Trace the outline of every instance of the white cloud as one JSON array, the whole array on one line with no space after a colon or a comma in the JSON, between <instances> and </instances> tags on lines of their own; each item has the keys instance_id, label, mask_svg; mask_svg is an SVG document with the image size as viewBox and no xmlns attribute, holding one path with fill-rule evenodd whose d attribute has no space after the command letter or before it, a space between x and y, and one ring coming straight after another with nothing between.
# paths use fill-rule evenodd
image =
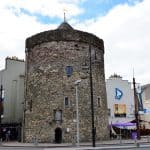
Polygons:
<instances>
[{"instance_id":1,"label":"white cloud","mask_svg":"<svg viewBox=\"0 0 150 150\"><path fill-rule=\"evenodd\" d=\"M36 17L32 16L29 16L25 14L20 13L21 14L17 15L13 12L12 13L12 9L8 9L8 6L10 6L12 1L5 0L1 0L0 3L0 18L1 22L0 27L0 69L4 68L5 61L4 61L7 56L16 56L20 58L24 58L25 52L24 54L25 44L25 39L35 33L50 29L54 28L57 26L55 24L49 25L44 25L38 22ZM19 12L19 11L17 12L18 14Z\"/></svg>"},{"instance_id":2,"label":"white cloud","mask_svg":"<svg viewBox=\"0 0 150 150\"><path fill-rule=\"evenodd\" d=\"M68 11L68 18L75 16L83 12L83 9L80 9L78 6L78 5L82 0L48 0L12 0L2 0L6 2L1 3L8 9L14 10L13 11L13 13L15 13L19 15L21 13L21 9L23 9L28 12L32 15L39 14L45 16L54 17L63 18L63 13L64 9Z\"/></svg>"},{"instance_id":3,"label":"white cloud","mask_svg":"<svg viewBox=\"0 0 150 150\"><path fill-rule=\"evenodd\" d=\"M128 80L132 80L133 66L135 71L135 76L138 82L143 84L150 83L150 78L149 80L150 73L149 69L150 63L149 59L150 55L150 32L149 28L150 24L150 20L149 16L150 12L150 0L145 0L141 3L138 3L134 6L123 5L119 5L115 7L111 10L105 16L88 20L82 23L81 22L77 24L75 20L69 20L75 25L72 27L79 29L96 34L100 38L104 39L105 45L105 63L106 77L108 77L115 72L123 76L123 78ZM84 0L21 0L0 0L0 18L1 22L0 29L0 69L4 68L4 62L5 57L10 56L17 56L22 59L24 57L25 39L30 36L34 34L39 32L56 28L59 25L53 24L45 25L37 21L37 17L33 15L33 16L22 13L20 8L24 8L26 10L31 13L38 13L49 16L63 18L63 8L68 9L67 17L77 15L83 12L84 10L78 7L81 1L86 1Z\"/></svg>"},{"instance_id":4,"label":"white cloud","mask_svg":"<svg viewBox=\"0 0 150 150\"><path fill-rule=\"evenodd\" d=\"M150 10L150 0L145 0L141 3L138 3L134 6L129 6L126 4L117 6L111 10L109 12L107 15L96 19L90 20L82 24L78 24L77 27L81 29L85 29L89 32L94 33L99 37L103 39L105 44L105 63L106 77L108 78L112 73L117 73L121 75L128 80L132 80L133 67L135 71L135 76L137 79L137 81L143 84L150 83L150 73L149 69L150 63L149 59L150 55L150 41L149 43L150 35L150 28L149 30L150 22L150 16L149 18Z\"/></svg>"},{"instance_id":5,"label":"white cloud","mask_svg":"<svg viewBox=\"0 0 150 150\"><path fill-rule=\"evenodd\" d=\"M65 9L69 11L67 15L67 19L72 16L77 15L83 11L82 9L79 9L78 5L81 1L85 1L83 0L71 0L73 1L65 0L12 0L0 0L0 18L1 22L0 27L0 69L4 68L4 61L7 56L14 56L14 55L20 58L24 58L25 54L24 52L25 46L25 39L30 36L39 32L56 28L58 26L55 24L48 24L50 25L43 24L39 22L37 17L35 14L37 13L44 16L63 18L63 9ZM30 14L31 15L22 12L21 8L29 12Z\"/></svg>"}]
</instances>

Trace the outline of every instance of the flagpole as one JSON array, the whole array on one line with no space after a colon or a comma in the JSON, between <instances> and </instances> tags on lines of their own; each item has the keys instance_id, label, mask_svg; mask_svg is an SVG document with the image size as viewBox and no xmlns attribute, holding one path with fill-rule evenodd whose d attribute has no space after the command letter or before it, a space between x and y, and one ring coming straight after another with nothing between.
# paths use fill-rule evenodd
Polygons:
<instances>
[{"instance_id":1,"label":"flagpole","mask_svg":"<svg viewBox=\"0 0 150 150\"><path fill-rule=\"evenodd\" d=\"M135 79L133 76L133 83L134 95L135 109L135 118L136 122L137 136L138 141L140 138L140 133L139 120L138 106L138 101L137 97L135 83L136 85L135 80Z\"/></svg>"}]
</instances>

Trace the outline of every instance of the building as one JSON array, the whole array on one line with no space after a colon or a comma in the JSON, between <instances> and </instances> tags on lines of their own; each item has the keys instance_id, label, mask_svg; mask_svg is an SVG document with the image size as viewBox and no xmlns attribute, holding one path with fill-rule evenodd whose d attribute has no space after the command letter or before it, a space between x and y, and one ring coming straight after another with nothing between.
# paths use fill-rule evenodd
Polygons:
<instances>
[{"instance_id":1,"label":"building","mask_svg":"<svg viewBox=\"0 0 150 150\"><path fill-rule=\"evenodd\" d=\"M145 127L143 128L150 129L150 84L145 84L147 85L143 85L141 88L142 94L143 105L144 109L144 113L145 114L141 115L141 118L142 122L143 120L142 125Z\"/></svg>"},{"instance_id":2,"label":"building","mask_svg":"<svg viewBox=\"0 0 150 150\"><path fill-rule=\"evenodd\" d=\"M0 73L0 85L2 85L4 93L3 108L4 108L3 113L2 123L3 137L3 141L5 138L5 133L9 130L10 130L12 134L11 135L10 140L17 140L19 136L19 138L21 138L20 136L22 119L23 113L24 92L24 78L25 68L25 64L24 60L21 60L16 57L8 57L7 56L6 61L5 69L1 70Z\"/></svg>"},{"instance_id":3,"label":"building","mask_svg":"<svg viewBox=\"0 0 150 150\"><path fill-rule=\"evenodd\" d=\"M145 84L147 85L143 85L141 89L142 89L142 97L144 108L145 114L150 114L150 84Z\"/></svg>"},{"instance_id":4,"label":"building","mask_svg":"<svg viewBox=\"0 0 150 150\"><path fill-rule=\"evenodd\" d=\"M131 121L135 119L135 116L134 111L135 113L134 96L133 90L131 87L131 83L126 80L123 80L121 76L115 74L111 76L110 77L110 78L106 80L106 85L107 97L109 113L109 124L114 123L126 123Z\"/></svg>"},{"instance_id":5,"label":"building","mask_svg":"<svg viewBox=\"0 0 150 150\"><path fill-rule=\"evenodd\" d=\"M94 104L94 110L96 133L96 140L108 139L109 135L108 126L107 106L104 68L104 49L103 40L90 33L79 31L72 28L67 22L63 22L57 29L43 32L27 38L26 43L26 91L25 95L26 106L24 130L25 142L31 142L33 138L38 138L40 142L54 142L58 143L65 142L74 142L76 137L76 101L75 80L82 79L78 86L79 90L79 121L80 141L82 142L91 141L92 138L91 133L92 129L91 114L91 97L89 69L90 63L90 57L91 55L92 67L93 86Z\"/></svg>"}]
</instances>

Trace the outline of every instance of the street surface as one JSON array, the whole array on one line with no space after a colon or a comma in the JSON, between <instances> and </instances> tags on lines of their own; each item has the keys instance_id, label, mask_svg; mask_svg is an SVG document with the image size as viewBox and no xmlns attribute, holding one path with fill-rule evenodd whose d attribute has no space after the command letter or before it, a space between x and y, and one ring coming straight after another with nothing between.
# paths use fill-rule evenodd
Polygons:
<instances>
[{"instance_id":1,"label":"street surface","mask_svg":"<svg viewBox=\"0 0 150 150\"><path fill-rule=\"evenodd\" d=\"M149 150L150 148L148 147L146 148L127 148L129 149L125 148L124 149L122 148L119 150ZM113 150L117 150L115 149L110 149ZM105 149L101 149L99 150L103 150ZM106 148L105 150L107 150Z\"/></svg>"},{"instance_id":2,"label":"street surface","mask_svg":"<svg viewBox=\"0 0 150 150\"><path fill-rule=\"evenodd\" d=\"M68 147L60 148L48 148L34 147L0 147L0 150L118 150L116 149L123 150L150 150L150 146L148 147L130 147L132 148L127 147L123 148L119 147L115 148L117 147L113 146L111 147L97 147L93 148L91 147L87 148L83 147L82 149L82 147L78 148L66 148Z\"/></svg>"},{"instance_id":3,"label":"street surface","mask_svg":"<svg viewBox=\"0 0 150 150\"><path fill-rule=\"evenodd\" d=\"M31 148L27 147L0 147L0 150L45 150L45 148L35 148L29 147ZM51 149L50 148L50 150L51 150ZM55 148L55 150L56 150L56 149Z\"/></svg>"},{"instance_id":4,"label":"street surface","mask_svg":"<svg viewBox=\"0 0 150 150\"><path fill-rule=\"evenodd\" d=\"M75 149L66 148L60 149L61 148L56 149L58 148L30 148L26 147L22 148L10 147L2 147L4 148L0 148L2 150L87 150L85 149L79 149L75 148L77 149L73 148ZM150 150L150 148L119 148L119 150ZM112 149L108 148L108 149L103 148L97 149L96 147L96 150L117 150L113 148ZM86 149L89 150L91 149Z\"/></svg>"},{"instance_id":5,"label":"street surface","mask_svg":"<svg viewBox=\"0 0 150 150\"><path fill-rule=\"evenodd\" d=\"M127 140L121 140L123 141L117 140L101 141L96 143L96 147L94 148L93 148L91 143L80 143L80 147L79 148L74 145L75 144L69 143L56 144L52 143L29 143L11 142L4 142L0 143L0 150L150 150L150 138L144 137L140 141L136 141L131 139Z\"/></svg>"}]
</instances>

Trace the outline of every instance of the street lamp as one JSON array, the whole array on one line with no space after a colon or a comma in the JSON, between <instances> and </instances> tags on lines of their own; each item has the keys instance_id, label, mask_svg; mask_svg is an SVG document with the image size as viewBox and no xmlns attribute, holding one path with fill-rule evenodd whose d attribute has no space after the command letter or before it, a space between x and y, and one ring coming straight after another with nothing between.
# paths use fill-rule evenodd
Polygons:
<instances>
[{"instance_id":1,"label":"street lamp","mask_svg":"<svg viewBox=\"0 0 150 150\"><path fill-rule=\"evenodd\" d=\"M78 89L79 83L82 81L80 79L75 81L76 93L76 120L77 130L77 134L76 132L77 136L77 142L76 140L77 144L77 147L79 147L79 113L78 104L79 98Z\"/></svg>"},{"instance_id":2,"label":"street lamp","mask_svg":"<svg viewBox=\"0 0 150 150\"><path fill-rule=\"evenodd\" d=\"M1 82L0 93L0 142L2 142L2 123L1 125L2 121L3 107L3 102L2 104L3 98L3 87Z\"/></svg>"},{"instance_id":3,"label":"street lamp","mask_svg":"<svg viewBox=\"0 0 150 150\"><path fill-rule=\"evenodd\" d=\"M92 144L94 148L95 146L95 134L96 130L95 132L94 118L94 109L93 94L93 88L92 73L92 66L91 51L91 45L89 45L89 57L90 55L89 59L90 63L89 61L90 66L89 64L90 78L90 91L91 95L90 93L91 97L91 110L92 124Z\"/></svg>"},{"instance_id":4,"label":"street lamp","mask_svg":"<svg viewBox=\"0 0 150 150\"><path fill-rule=\"evenodd\" d=\"M4 76L1 76L1 80L0 91L0 144L2 141L2 125L3 111L3 105L4 95L4 91L2 83L3 78L2 77Z\"/></svg>"}]
</instances>

